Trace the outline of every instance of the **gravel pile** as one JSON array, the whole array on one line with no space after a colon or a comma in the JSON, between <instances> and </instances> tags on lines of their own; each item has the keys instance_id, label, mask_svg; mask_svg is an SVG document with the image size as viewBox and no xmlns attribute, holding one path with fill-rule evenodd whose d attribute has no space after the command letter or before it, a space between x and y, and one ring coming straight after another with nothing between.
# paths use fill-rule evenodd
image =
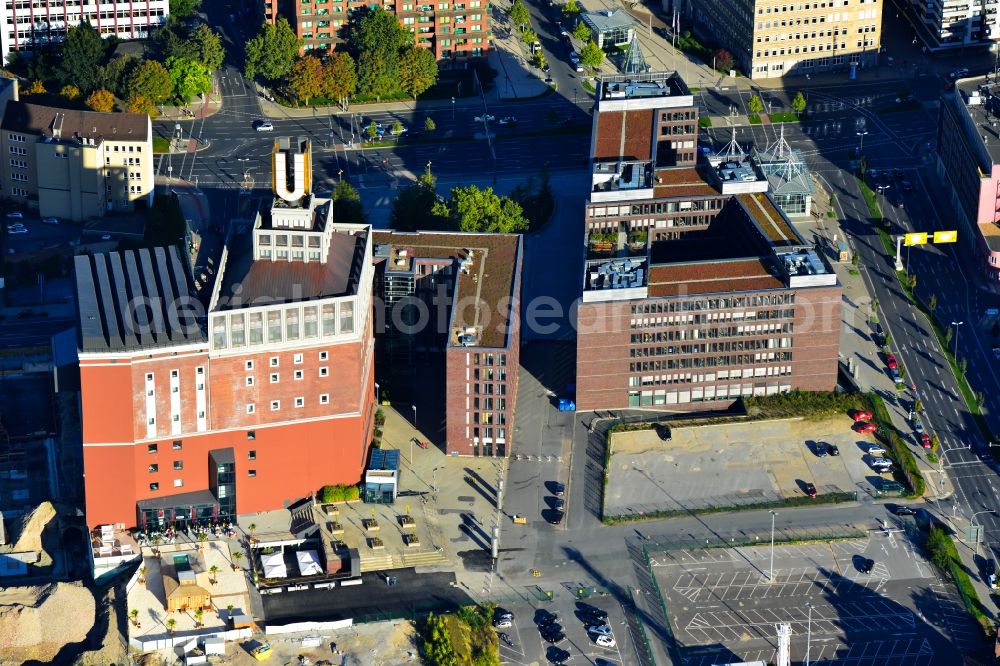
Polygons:
<instances>
[{"instance_id":1,"label":"gravel pile","mask_svg":"<svg viewBox=\"0 0 1000 666\"><path fill-rule=\"evenodd\" d=\"M62 647L67 644L83 641L93 625L95 617L95 601L91 592L80 584L66 583L57 583L44 586L0 589L0 664L19 664L29 660L51 662Z\"/></svg>"}]
</instances>

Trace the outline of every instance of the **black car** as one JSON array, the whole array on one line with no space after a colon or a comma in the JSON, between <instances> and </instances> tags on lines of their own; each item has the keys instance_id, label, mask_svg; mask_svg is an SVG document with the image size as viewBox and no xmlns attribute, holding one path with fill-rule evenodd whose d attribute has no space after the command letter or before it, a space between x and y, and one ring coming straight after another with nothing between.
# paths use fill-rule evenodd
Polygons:
<instances>
[{"instance_id":1,"label":"black car","mask_svg":"<svg viewBox=\"0 0 1000 666\"><path fill-rule=\"evenodd\" d=\"M916 511L910 507L902 506L897 506L894 510L894 514L897 516L911 516L916 515Z\"/></svg>"},{"instance_id":2,"label":"black car","mask_svg":"<svg viewBox=\"0 0 1000 666\"><path fill-rule=\"evenodd\" d=\"M839 456L840 454L839 447L833 444L828 444L828 451L831 456Z\"/></svg>"},{"instance_id":3,"label":"black car","mask_svg":"<svg viewBox=\"0 0 1000 666\"><path fill-rule=\"evenodd\" d=\"M556 497L558 498L553 498L553 508L560 511L564 509L565 504L564 499Z\"/></svg>"},{"instance_id":4,"label":"black car","mask_svg":"<svg viewBox=\"0 0 1000 666\"><path fill-rule=\"evenodd\" d=\"M543 640L551 644L557 643L565 639L565 634L562 629L557 623L543 628L540 633Z\"/></svg>"},{"instance_id":5,"label":"black car","mask_svg":"<svg viewBox=\"0 0 1000 666\"><path fill-rule=\"evenodd\" d=\"M552 494L558 497L563 497L565 490L565 485L559 482L552 482L551 486L551 490Z\"/></svg>"},{"instance_id":6,"label":"black car","mask_svg":"<svg viewBox=\"0 0 1000 666\"><path fill-rule=\"evenodd\" d=\"M553 625L558 622L558 617L556 614L544 609L539 609L536 613L535 622L540 627L545 627Z\"/></svg>"},{"instance_id":7,"label":"black car","mask_svg":"<svg viewBox=\"0 0 1000 666\"><path fill-rule=\"evenodd\" d=\"M579 611L584 622L590 624L601 624L606 623L609 616L607 612L600 608L587 604L579 606Z\"/></svg>"},{"instance_id":8,"label":"black car","mask_svg":"<svg viewBox=\"0 0 1000 666\"><path fill-rule=\"evenodd\" d=\"M513 620L515 616L511 612L499 607L494 610L494 619L499 620Z\"/></svg>"},{"instance_id":9,"label":"black car","mask_svg":"<svg viewBox=\"0 0 1000 666\"><path fill-rule=\"evenodd\" d=\"M874 559L866 558L862 563L860 568L861 572L866 574L870 574L875 564Z\"/></svg>"},{"instance_id":10,"label":"black car","mask_svg":"<svg viewBox=\"0 0 1000 666\"><path fill-rule=\"evenodd\" d=\"M553 511L547 520L550 524L555 525L561 525L564 515L563 511Z\"/></svg>"},{"instance_id":11,"label":"black car","mask_svg":"<svg viewBox=\"0 0 1000 666\"><path fill-rule=\"evenodd\" d=\"M671 441L671 430L669 426L661 424L657 424L655 428L656 433L661 441Z\"/></svg>"}]
</instances>

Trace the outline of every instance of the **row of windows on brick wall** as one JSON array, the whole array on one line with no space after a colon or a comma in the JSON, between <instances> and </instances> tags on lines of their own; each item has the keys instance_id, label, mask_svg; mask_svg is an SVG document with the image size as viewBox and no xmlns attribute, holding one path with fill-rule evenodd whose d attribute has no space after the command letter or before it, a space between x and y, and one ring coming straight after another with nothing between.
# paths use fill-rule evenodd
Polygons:
<instances>
[{"instance_id":1,"label":"row of windows on brick wall","mask_svg":"<svg viewBox=\"0 0 1000 666\"><path fill-rule=\"evenodd\" d=\"M280 383L280 373L269 373L269 379L270 383ZM293 379L297 381L304 379L304 370L295 370L293 373ZM318 369L318 373L319 377L329 377L329 368L324 366ZM246 386L254 386L255 382L255 376L248 375L245 379Z\"/></svg>"},{"instance_id":2,"label":"row of windows on brick wall","mask_svg":"<svg viewBox=\"0 0 1000 666\"><path fill-rule=\"evenodd\" d=\"M149 491L158 491L160 486L159 482L150 482L149 485ZM247 476L250 478L255 478L257 475L257 469L247 469ZM173 487L177 488L181 488L184 484L182 479L174 479L173 483Z\"/></svg>"},{"instance_id":3,"label":"row of windows on brick wall","mask_svg":"<svg viewBox=\"0 0 1000 666\"><path fill-rule=\"evenodd\" d=\"M294 398L294 404L295 408L301 408L305 406L305 398L301 396ZM280 400L272 400L270 403L270 407L271 411L278 411L281 407ZM324 405L329 404L329 394L319 394L319 404ZM246 405L246 414L254 414L256 409L254 403L250 403Z\"/></svg>"}]
</instances>

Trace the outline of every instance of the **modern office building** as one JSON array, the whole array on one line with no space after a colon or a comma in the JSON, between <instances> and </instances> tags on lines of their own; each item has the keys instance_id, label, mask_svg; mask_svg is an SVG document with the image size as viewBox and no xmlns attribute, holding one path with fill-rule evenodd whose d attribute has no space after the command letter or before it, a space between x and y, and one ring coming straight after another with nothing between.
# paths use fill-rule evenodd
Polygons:
<instances>
[{"instance_id":1,"label":"modern office building","mask_svg":"<svg viewBox=\"0 0 1000 666\"><path fill-rule=\"evenodd\" d=\"M443 420L444 450L451 455L508 456L512 448L517 391L520 337L519 308L523 240L521 235L405 232L374 232L376 268L375 287L378 309L376 329L379 340L378 369L380 381L413 390L405 399L414 404L414 418L429 431ZM394 392L393 403L404 401ZM432 411L422 419L418 412Z\"/></svg>"},{"instance_id":2,"label":"modern office building","mask_svg":"<svg viewBox=\"0 0 1000 666\"><path fill-rule=\"evenodd\" d=\"M413 36L415 45L431 50L439 61L457 63L485 56L490 49L491 31L488 0L449 0L445 2L435 2L415 0L395 0L382 6L397 15L404 26ZM352 10L370 6L361 0L262 0L265 19L273 23L280 16L285 16L303 43L303 52L333 50L341 41L340 34Z\"/></svg>"},{"instance_id":3,"label":"modern office building","mask_svg":"<svg viewBox=\"0 0 1000 666\"><path fill-rule=\"evenodd\" d=\"M985 278L995 283L1000 281L1000 133L997 128L1000 117L1000 86L983 84L982 79L963 83L942 95L939 116L936 158L937 175L950 197L948 208L954 215L960 238L974 242L979 262L978 269Z\"/></svg>"},{"instance_id":4,"label":"modern office building","mask_svg":"<svg viewBox=\"0 0 1000 666\"><path fill-rule=\"evenodd\" d=\"M581 12L578 21L583 23L590 31L591 37L602 49L617 46L626 46L633 41L635 34L635 23L631 16L621 9L615 9L593 12Z\"/></svg>"},{"instance_id":5,"label":"modern office building","mask_svg":"<svg viewBox=\"0 0 1000 666\"><path fill-rule=\"evenodd\" d=\"M146 114L126 113L102 113L47 107L14 100L7 102L0 129L2 196L37 209L40 215L79 221L113 212L129 212L152 203L154 194L154 177L151 120Z\"/></svg>"},{"instance_id":6,"label":"modern office building","mask_svg":"<svg viewBox=\"0 0 1000 666\"><path fill-rule=\"evenodd\" d=\"M676 73L651 73L643 76L609 77L597 85L592 156L592 191L585 207L587 250L577 320L577 409L584 410L648 407L684 411L725 407L742 396L774 394L794 389L832 390L836 383L839 345L841 287L825 260L801 237L768 195L769 181L750 160L719 159L692 165L693 158L678 164L676 145L665 150L665 138L675 135L662 124L677 116L697 127L697 111L692 94ZM685 124L678 134L689 140Z\"/></svg>"},{"instance_id":7,"label":"modern office building","mask_svg":"<svg viewBox=\"0 0 1000 666\"><path fill-rule=\"evenodd\" d=\"M882 0L817 0L790 3L786 0L737 0L727 3L704 2L684 4L693 23L693 32L706 43L730 50L739 69L753 79L773 78L791 74L800 75L833 70L862 69L876 65L881 44Z\"/></svg>"},{"instance_id":8,"label":"modern office building","mask_svg":"<svg viewBox=\"0 0 1000 666\"><path fill-rule=\"evenodd\" d=\"M0 37L0 51L5 59L9 52L32 52L36 47L63 41L69 28L87 21L104 37L114 36L122 40L146 38L153 29L166 23L169 13L169 0L106 0L99 2L92 0L0 0L0 23L3 27Z\"/></svg>"},{"instance_id":9,"label":"modern office building","mask_svg":"<svg viewBox=\"0 0 1000 666\"><path fill-rule=\"evenodd\" d=\"M371 230L367 225L342 224L332 218L331 204L311 194L309 140L279 139L273 154L275 202L251 221L232 226L207 303L198 300L186 254L176 246L76 257L86 510L88 525L186 526L193 521L226 520L241 514L281 508L330 484L359 482L366 462L374 417L374 370L371 304L373 267Z\"/></svg>"},{"instance_id":10,"label":"modern office building","mask_svg":"<svg viewBox=\"0 0 1000 666\"><path fill-rule=\"evenodd\" d=\"M1000 0L986 0L982 2L968 2L964 0L895 0L895 8L908 19L916 34L926 48L931 51L943 51L994 43L1000 38L1000 25L998 11Z\"/></svg>"}]
</instances>

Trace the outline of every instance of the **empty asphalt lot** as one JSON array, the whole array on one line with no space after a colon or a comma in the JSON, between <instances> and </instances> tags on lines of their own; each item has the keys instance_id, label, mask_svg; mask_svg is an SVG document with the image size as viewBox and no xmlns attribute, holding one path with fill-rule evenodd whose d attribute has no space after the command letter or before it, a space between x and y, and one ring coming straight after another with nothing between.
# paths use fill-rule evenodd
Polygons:
<instances>
[{"instance_id":1,"label":"empty asphalt lot","mask_svg":"<svg viewBox=\"0 0 1000 666\"><path fill-rule=\"evenodd\" d=\"M775 547L773 583L770 579L770 548L763 546L747 548L652 552L651 568L664 597L671 626L687 666L710 666L714 664L756 660L775 661L777 624L790 625L792 663L803 662L808 649L810 663L876 666L923 666L960 663L962 656L980 653L986 646L977 627L972 623L951 587L946 587L903 532L887 534L876 530L869 538L840 542ZM866 559L875 560L871 573L863 573L862 566Z\"/></svg>"}]
</instances>

